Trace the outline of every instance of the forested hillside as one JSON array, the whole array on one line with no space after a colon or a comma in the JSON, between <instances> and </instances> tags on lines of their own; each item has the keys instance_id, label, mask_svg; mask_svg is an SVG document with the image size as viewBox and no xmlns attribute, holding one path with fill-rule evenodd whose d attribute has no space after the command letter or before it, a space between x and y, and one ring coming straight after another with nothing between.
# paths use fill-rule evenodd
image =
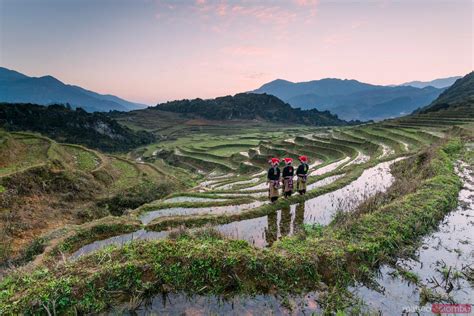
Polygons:
<instances>
[{"instance_id":1,"label":"forested hillside","mask_svg":"<svg viewBox=\"0 0 474 316\"><path fill-rule=\"evenodd\" d=\"M12 104L0 103L0 126L10 131L31 131L40 133L61 142L80 144L86 145L92 148L113 152L124 151L155 141L154 136L150 133L142 131L136 132L128 128L121 125L103 113L88 113L80 108L73 110L65 105L57 105L43 106L32 104Z\"/></svg>"},{"instance_id":2,"label":"forested hillside","mask_svg":"<svg viewBox=\"0 0 474 316\"><path fill-rule=\"evenodd\" d=\"M420 113L426 113L436 111L450 107L474 107L474 72L471 72L462 78L457 80L451 87L446 90L434 101L428 106L422 109L421 109Z\"/></svg>"},{"instance_id":3,"label":"forested hillside","mask_svg":"<svg viewBox=\"0 0 474 316\"><path fill-rule=\"evenodd\" d=\"M198 99L174 101L156 105L157 110L188 114L211 120L255 120L272 122L277 123L300 124L318 126L339 125L347 125L348 123L327 111L322 112L315 109L309 110L296 109L274 96L265 94L241 93L234 96L227 96L206 100Z\"/></svg>"}]
</instances>

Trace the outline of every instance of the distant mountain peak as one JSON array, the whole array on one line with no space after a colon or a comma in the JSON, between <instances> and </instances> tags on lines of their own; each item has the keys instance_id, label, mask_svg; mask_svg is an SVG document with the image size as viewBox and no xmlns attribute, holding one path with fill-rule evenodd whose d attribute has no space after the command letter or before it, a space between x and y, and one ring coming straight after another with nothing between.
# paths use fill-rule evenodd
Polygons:
<instances>
[{"instance_id":1,"label":"distant mountain peak","mask_svg":"<svg viewBox=\"0 0 474 316\"><path fill-rule=\"evenodd\" d=\"M60 81L54 77L50 75L47 75L39 77L41 79L47 79L51 80Z\"/></svg>"},{"instance_id":2,"label":"distant mountain peak","mask_svg":"<svg viewBox=\"0 0 474 316\"><path fill-rule=\"evenodd\" d=\"M50 75L45 75L47 76L43 76L36 78L45 82L57 84L63 85L65 84L56 78Z\"/></svg>"},{"instance_id":3,"label":"distant mountain peak","mask_svg":"<svg viewBox=\"0 0 474 316\"><path fill-rule=\"evenodd\" d=\"M411 86L385 86L369 84L352 79L324 78L322 79L295 83L280 79L267 83L252 92L257 93L264 93L276 96L294 107L305 109L329 110L346 120L356 119L363 120L375 120L398 116L408 113L421 106L429 104L444 90L430 86L419 88Z\"/></svg>"},{"instance_id":4,"label":"distant mountain peak","mask_svg":"<svg viewBox=\"0 0 474 316\"><path fill-rule=\"evenodd\" d=\"M5 80L16 80L21 79L28 78L27 76L16 71L7 68L1 67L0 68L0 81Z\"/></svg>"},{"instance_id":5,"label":"distant mountain peak","mask_svg":"<svg viewBox=\"0 0 474 316\"><path fill-rule=\"evenodd\" d=\"M463 77L461 76L454 76L452 77L440 78L429 81L413 81L401 84L400 86L412 86L418 88L424 88L430 86L431 86L435 88L446 88L454 84L456 80L457 80Z\"/></svg>"},{"instance_id":6,"label":"distant mountain peak","mask_svg":"<svg viewBox=\"0 0 474 316\"><path fill-rule=\"evenodd\" d=\"M47 75L39 77L30 77L10 69L0 67L0 102L17 103L30 103L42 105L47 105L55 103L69 104L75 107L80 107L90 112L100 111L101 112L107 112L111 110L128 111L143 108L148 106L127 101L112 95L104 95L76 86L66 84L51 75Z\"/></svg>"},{"instance_id":7,"label":"distant mountain peak","mask_svg":"<svg viewBox=\"0 0 474 316\"><path fill-rule=\"evenodd\" d=\"M279 79L276 79L268 83L294 83L288 80L277 78Z\"/></svg>"}]
</instances>

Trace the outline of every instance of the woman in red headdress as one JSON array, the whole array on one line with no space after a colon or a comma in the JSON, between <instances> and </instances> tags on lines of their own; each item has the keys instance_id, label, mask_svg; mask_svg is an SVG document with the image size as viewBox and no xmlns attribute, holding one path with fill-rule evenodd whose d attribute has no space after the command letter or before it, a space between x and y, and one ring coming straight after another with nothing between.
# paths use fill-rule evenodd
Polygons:
<instances>
[{"instance_id":1,"label":"woman in red headdress","mask_svg":"<svg viewBox=\"0 0 474 316\"><path fill-rule=\"evenodd\" d=\"M269 186L269 197L271 201L271 202L275 202L278 198L279 196L280 174L281 174L280 170L278 166L279 162L279 158L271 158L269 162L271 166L268 171L267 178L267 183Z\"/></svg>"},{"instance_id":2,"label":"woman in red headdress","mask_svg":"<svg viewBox=\"0 0 474 316\"><path fill-rule=\"evenodd\" d=\"M282 175L283 179L284 196L287 197L291 196L293 192L293 185L294 169L292 165L293 159L291 158L284 158L285 166L283 169Z\"/></svg>"},{"instance_id":3,"label":"woman in red headdress","mask_svg":"<svg viewBox=\"0 0 474 316\"><path fill-rule=\"evenodd\" d=\"M307 183L307 176L309 168L308 164L308 160L307 156L299 156L300 164L298 167L296 172L297 176L297 191L298 191L300 195L302 195L306 193Z\"/></svg>"}]
</instances>

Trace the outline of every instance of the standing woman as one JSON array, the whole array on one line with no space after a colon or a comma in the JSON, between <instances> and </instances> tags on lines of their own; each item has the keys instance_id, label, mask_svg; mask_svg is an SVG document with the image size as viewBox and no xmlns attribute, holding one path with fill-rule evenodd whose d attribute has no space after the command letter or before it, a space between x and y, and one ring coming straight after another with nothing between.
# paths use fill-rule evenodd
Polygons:
<instances>
[{"instance_id":1,"label":"standing woman","mask_svg":"<svg viewBox=\"0 0 474 316\"><path fill-rule=\"evenodd\" d=\"M272 158L269 162L271 166L268 171L267 180L267 184L269 184L269 197L272 203L276 201L277 200L279 196L280 176L280 170L278 166L279 162L280 162L278 158Z\"/></svg>"},{"instance_id":2,"label":"standing woman","mask_svg":"<svg viewBox=\"0 0 474 316\"><path fill-rule=\"evenodd\" d=\"M283 170L282 177L283 177L284 197L288 197L292 195L293 191L293 185L294 169L292 165L293 159L291 158L284 158L285 166Z\"/></svg>"},{"instance_id":3,"label":"standing woman","mask_svg":"<svg viewBox=\"0 0 474 316\"><path fill-rule=\"evenodd\" d=\"M306 193L307 181L307 174L309 169L307 156L304 155L299 157L299 159L301 163L298 167L296 172L297 176L297 191L298 191L300 195L302 195Z\"/></svg>"}]
</instances>

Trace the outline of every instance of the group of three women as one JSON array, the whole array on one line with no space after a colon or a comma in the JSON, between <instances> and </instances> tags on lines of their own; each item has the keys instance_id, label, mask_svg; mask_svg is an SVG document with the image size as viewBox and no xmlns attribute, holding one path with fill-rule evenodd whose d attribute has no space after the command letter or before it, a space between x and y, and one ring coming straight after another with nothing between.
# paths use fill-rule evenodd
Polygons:
<instances>
[{"instance_id":1,"label":"group of three women","mask_svg":"<svg viewBox=\"0 0 474 316\"><path fill-rule=\"evenodd\" d=\"M294 186L293 182L295 171L292 165L294 159L290 158L283 158L285 165L282 172L279 167L280 162L280 158L271 158L269 162L271 166L268 171L267 178L267 182L269 186L269 197L272 202L275 202L279 196L280 182L283 186L283 196L286 198L292 195ZM300 164L296 170L297 182L296 189L301 195L306 193L307 174L309 169L307 156L300 156L299 158Z\"/></svg>"}]
</instances>

